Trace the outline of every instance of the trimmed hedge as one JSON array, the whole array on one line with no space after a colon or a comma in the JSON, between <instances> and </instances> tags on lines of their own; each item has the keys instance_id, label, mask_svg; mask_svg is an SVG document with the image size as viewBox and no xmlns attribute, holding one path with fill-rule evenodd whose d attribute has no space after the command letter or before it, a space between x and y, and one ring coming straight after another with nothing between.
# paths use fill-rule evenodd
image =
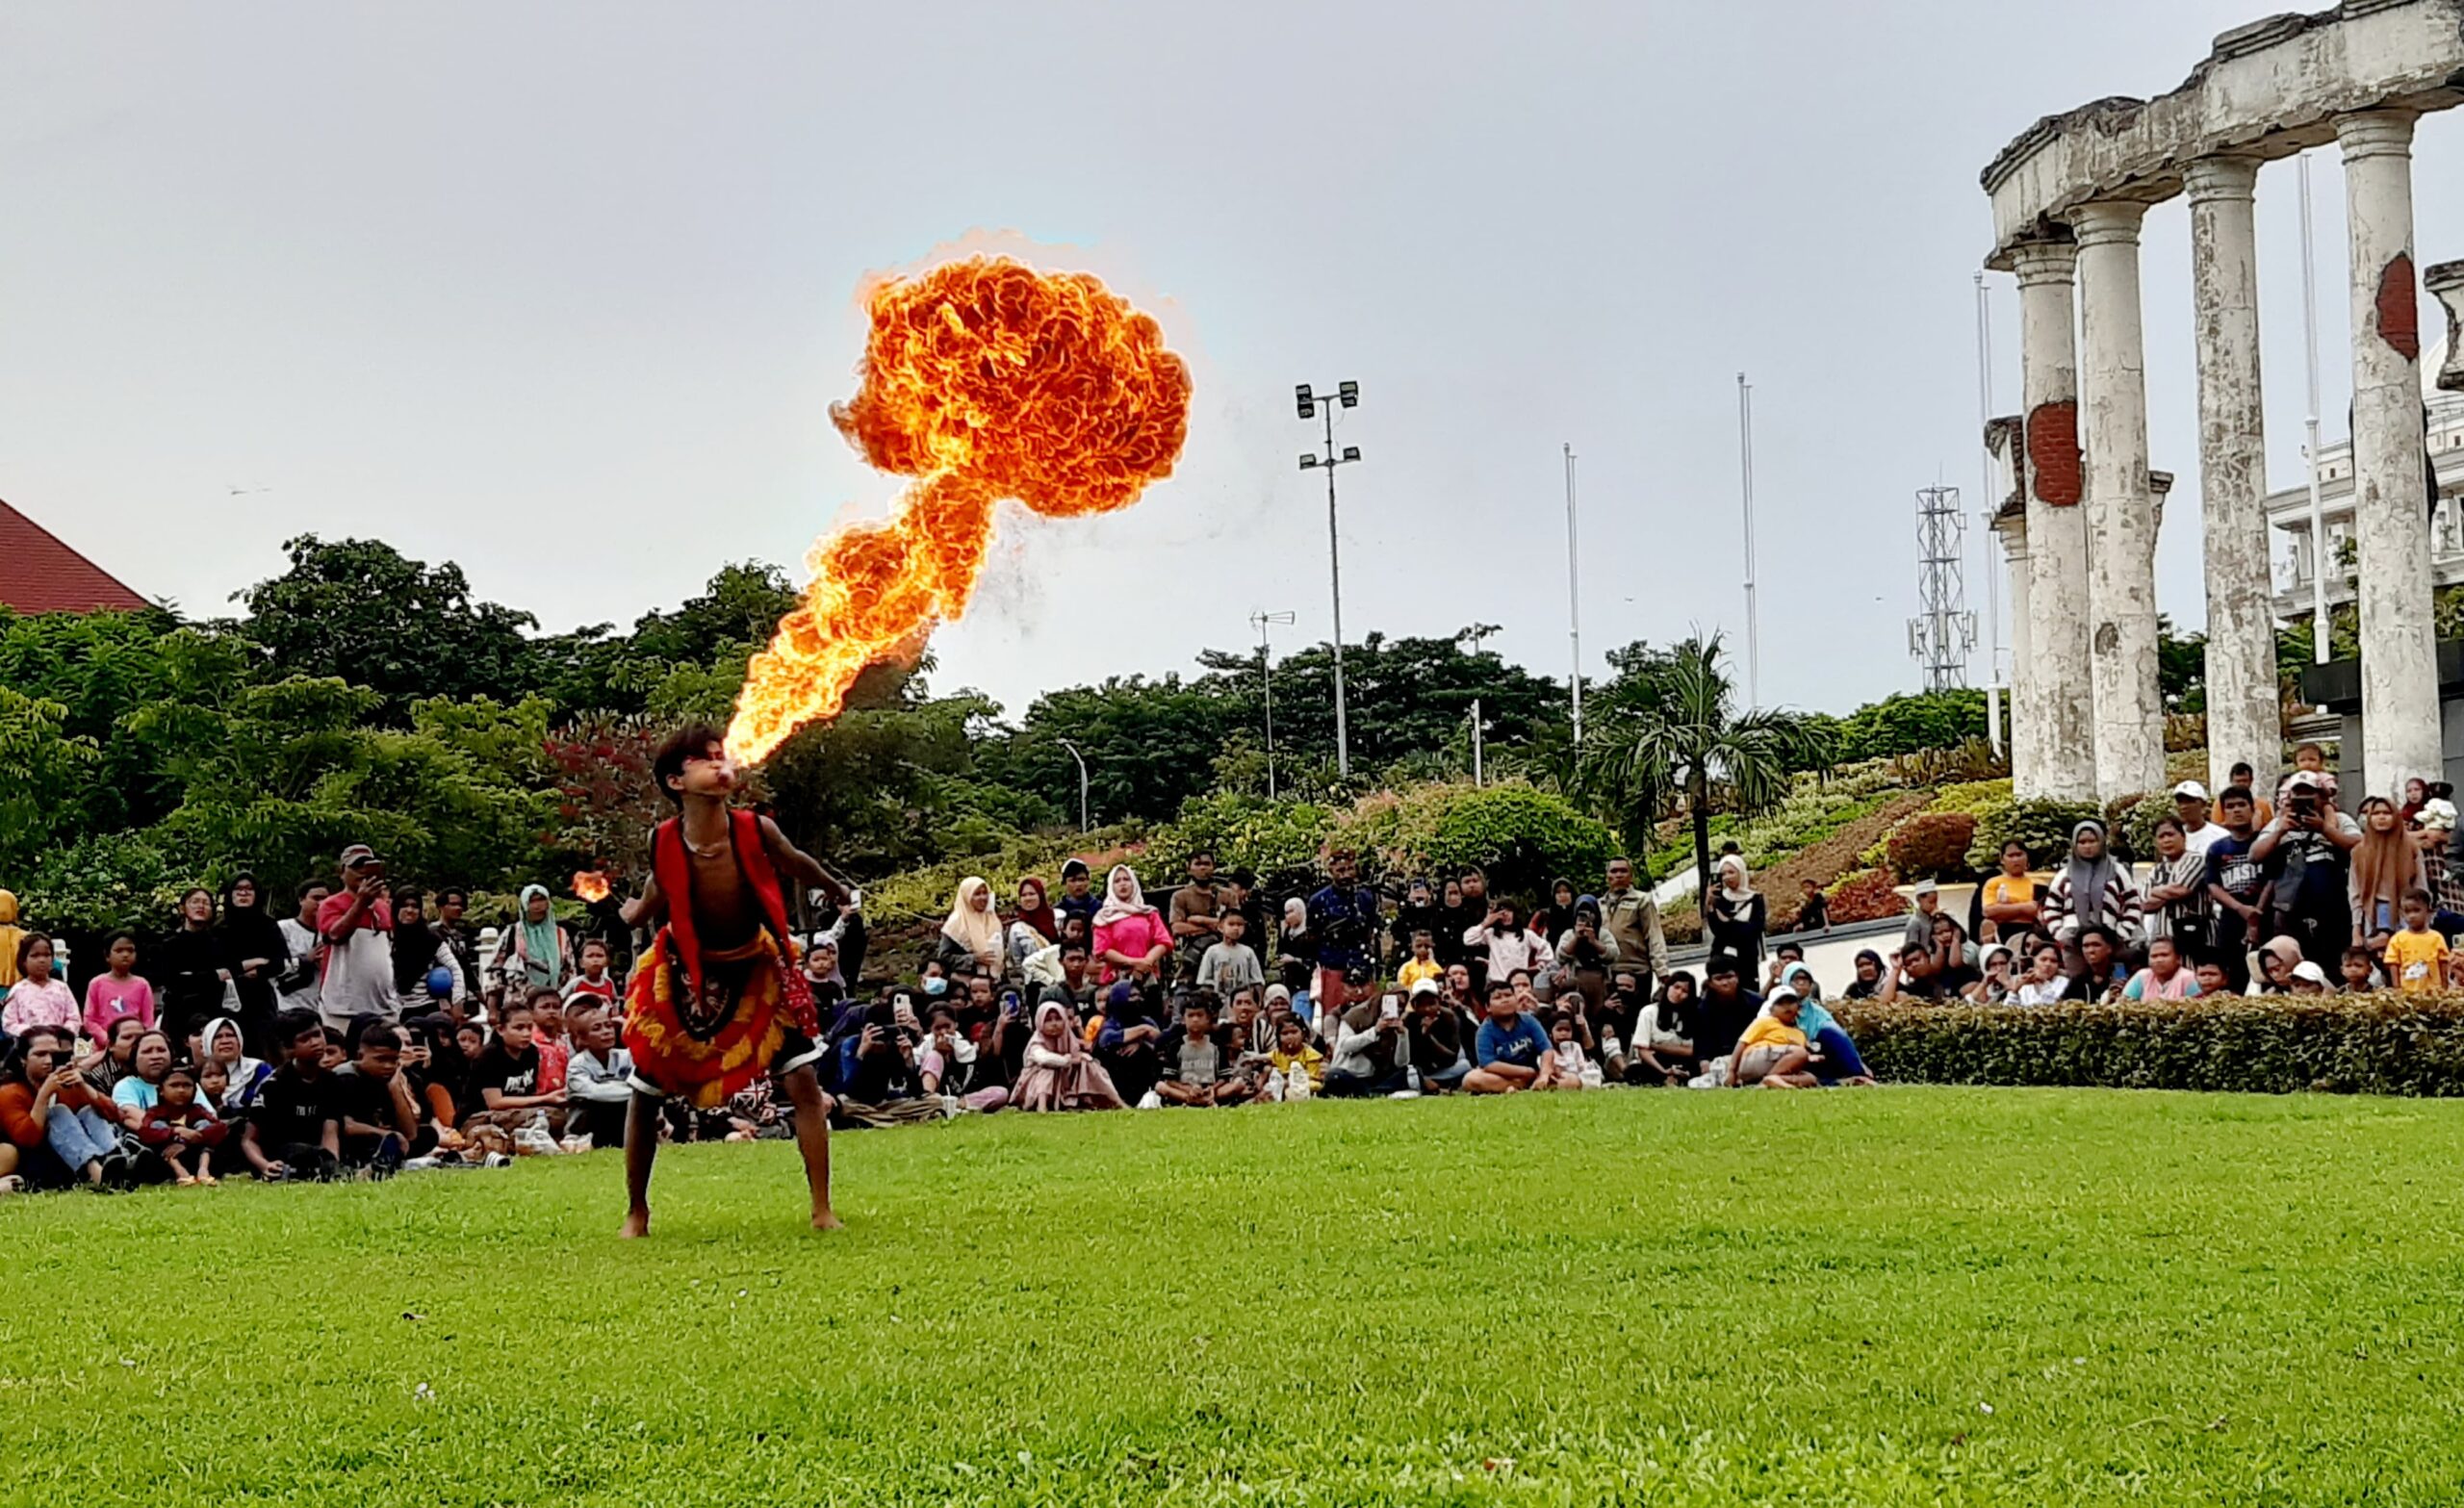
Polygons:
<instances>
[{"instance_id":1,"label":"trimmed hedge","mask_svg":"<svg viewBox=\"0 0 2464 1508\"><path fill-rule=\"evenodd\" d=\"M1886 1082L1992 1086L2075 1086L2278 1093L2304 1091L2427 1096L2464 1095L2464 995L2411 997L2389 992L2366 996L2268 997L2029 1008L1844 1003L1835 1009L1873 1073Z\"/></svg>"},{"instance_id":2,"label":"trimmed hedge","mask_svg":"<svg viewBox=\"0 0 2464 1508\"><path fill-rule=\"evenodd\" d=\"M1891 870L1910 879L1956 882L1973 878L1966 856L1978 825L1975 816L1962 812L1926 811L1910 818L1888 835L1885 853Z\"/></svg>"}]
</instances>

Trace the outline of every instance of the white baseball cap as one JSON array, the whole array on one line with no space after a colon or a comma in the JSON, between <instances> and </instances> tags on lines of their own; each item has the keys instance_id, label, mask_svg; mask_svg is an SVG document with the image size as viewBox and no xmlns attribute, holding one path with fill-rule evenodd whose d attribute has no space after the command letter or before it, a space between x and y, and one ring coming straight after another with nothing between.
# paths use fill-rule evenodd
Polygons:
<instances>
[{"instance_id":1,"label":"white baseball cap","mask_svg":"<svg viewBox=\"0 0 2464 1508\"><path fill-rule=\"evenodd\" d=\"M2204 785L2195 780L2185 780L2173 788L2172 795L2177 799L2192 799L2203 802L2210 801L2210 794Z\"/></svg>"},{"instance_id":2,"label":"white baseball cap","mask_svg":"<svg viewBox=\"0 0 2464 1508\"><path fill-rule=\"evenodd\" d=\"M2324 987L2328 987L2328 981L2322 967L2314 961L2305 959L2295 967L2292 977Z\"/></svg>"}]
</instances>

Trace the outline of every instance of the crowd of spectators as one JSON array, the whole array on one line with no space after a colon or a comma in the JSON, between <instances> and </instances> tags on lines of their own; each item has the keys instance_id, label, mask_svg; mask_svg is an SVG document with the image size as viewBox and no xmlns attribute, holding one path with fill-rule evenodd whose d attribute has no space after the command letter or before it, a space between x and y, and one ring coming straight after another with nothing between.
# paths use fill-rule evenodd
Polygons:
<instances>
[{"instance_id":1,"label":"crowd of spectators","mask_svg":"<svg viewBox=\"0 0 2464 1508\"><path fill-rule=\"evenodd\" d=\"M1703 910L1710 953L1700 973L1672 967L1656 903L1625 858L1609 862L1595 892L1559 879L1535 907L1491 892L1479 868L1379 888L1363 882L1352 854L1331 854L1322 880L1277 899L1200 853L1159 907L1130 867L1064 866L1057 892L1031 876L1006 901L979 877L962 881L912 983L868 980L860 891L798 947L827 1044L820 1073L839 1127L887 1126L986 1112L1252 1106L1316 1098L1576 1092L1621 1086L1809 1088L1873 1082L1827 1000L2004 1005L2383 988L2443 990L2464 966L2448 943L2464 925L2448 856L2457 812L2444 786L2364 800L2347 816L2314 749L2305 747L2272 800L2251 791L2246 771L2213 802L2196 782L2179 786L2143 874L2114 856L2101 823L2081 822L2046 880L2014 843L1962 924L1921 884L1895 947L1863 951L1834 996L1804 960L1804 933L1776 936L1740 855L1723 854ZM543 885L523 889L503 928L474 929L464 890L392 884L373 852L354 844L274 916L255 877L188 892L161 934L110 933L73 969L0 890L0 1188L211 1184L235 1174L277 1181L488 1164L620 1144L631 1089L619 1027L634 945L611 895L562 922ZM667 1108L662 1134L679 1140L786 1137L789 1109L761 1082L716 1109ZM1798 911L1801 929L1829 930L1814 907Z\"/></svg>"}]
</instances>

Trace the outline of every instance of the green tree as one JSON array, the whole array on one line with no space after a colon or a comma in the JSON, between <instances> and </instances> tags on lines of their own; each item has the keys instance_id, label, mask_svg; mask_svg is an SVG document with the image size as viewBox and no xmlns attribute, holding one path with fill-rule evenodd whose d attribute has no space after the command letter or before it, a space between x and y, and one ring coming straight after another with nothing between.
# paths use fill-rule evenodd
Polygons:
<instances>
[{"instance_id":1,"label":"green tree","mask_svg":"<svg viewBox=\"0 0 2464 1508\"><path fill-rule=\"evenodd\" d=\"M1710 864L1709 822L1714 802L1747 816L1770 808L1787 794L1792 774L1814 761L1816 735L1800 715L1783 710L1741 711L1723 666L1722 637L1687 639L1663 655L1636 653L1621 663L1630 671L1606 683L1586 706L1592 717L1578 769L1583 784L1621 826L1629 845L1647 852L1653 827L1681 798L1692 823L1701 894L1708 894Z\"/></svg>"},{"instance_id":2,"label":"green tree","mask_svg":"<svg viewBox=\"0 0 2464 1508\"><path fill-rule=\"evenodd\" d=\"M552 669L527 632L537 626L532 614L474 599L461 567L450 562L432 568L377 540L326 541L305 534L285 544L291 569L240 594L249 615L242 626L247 637L265 648L273 677L334 677L376 692L375 715L396 726L407 726L413 702L431 696L516 699L552 679Z\"/></svg>"},{"instance_id":3,"label":"green tree","mask_svg":"<svg viewBox=\"0 0 2464 1508\"><path fill-rule=\"evenodd\" d=\"M1985 726L1985 695L1978 687L1897 694L1858 708L1838 724L1836 754L1839 758L1850 761L1899 755L1926 750L1951 748L1982 735Z\"/></svg>"}]
</instances>

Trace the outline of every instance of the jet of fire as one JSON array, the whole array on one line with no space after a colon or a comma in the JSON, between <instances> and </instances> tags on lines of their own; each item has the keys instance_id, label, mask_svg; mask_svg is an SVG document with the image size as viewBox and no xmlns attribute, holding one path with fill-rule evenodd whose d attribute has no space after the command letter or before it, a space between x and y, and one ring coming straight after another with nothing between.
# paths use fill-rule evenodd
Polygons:
<instances>
[{"instance_id":1,"label":"jet of fire","mask_svg":"<svg viewBox=\"0 0 2464 1508\"><path fill-rule=\"evenodd\" d=\"M578 871L573 876L572 890L576 897L587 903L595 903L605 900L610 893L610 885L605 873L599 871Z\"/></svg>"},{"instance_id":2,"label":"jet of fire","mask_svg":"<svg viewBox=\"0 0 2464 1508\"><path fill-rule=\"evenodd\" d=\"M853 524L819 542L808 561L814 577L803 603L783 618L768 650L753 656L726 740L736 758L758 762L802 726L836 715L855 678L868 665L917 653L934 625L963 613L990 544L994 502L1011 498L1050 518L1121 509L1171 471L1185 441L1192 384L1186 363L1164 346L1160 327L1088 273L1040 273L1008 258L974 258L882 284L869 297L870 327L859 394L831 411L835 425L880 469L916 478L886 522Z\"/></svg>"}]
</instances>

